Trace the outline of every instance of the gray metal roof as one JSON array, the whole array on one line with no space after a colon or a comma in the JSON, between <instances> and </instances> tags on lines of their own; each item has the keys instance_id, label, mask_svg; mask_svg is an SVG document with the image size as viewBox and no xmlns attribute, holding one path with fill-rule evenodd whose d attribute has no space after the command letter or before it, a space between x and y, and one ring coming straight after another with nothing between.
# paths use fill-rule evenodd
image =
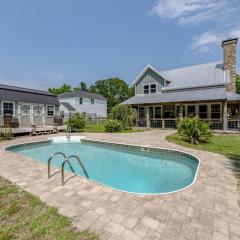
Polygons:
<instances>
[{"instance_id":1,"label":"gray metal roof","mask_svg":"<svg viewBox=\"0 0 240 240\"><path fill-rule=\"evenodd\" d=\"M158 74L168 81L168 84L165 89L178 89L195 87L206 86L223 85L229 82L230 78L229 71L225 71L223 68L223 62L217 61L219 62L215 62L197 65L181 68L164 71L159 71L150 65L147 65L144 70L137 78L133 83L134 84L141 79L141 76L149 69L151 69Z\"/></svg>"},{"instance_id":2,"label":"gray metal roof","mask_svg":"<svg viewBox=\"0 0 240 240\"><path fill-rule=\"evenodd\" d=\"M62 102L60 103L70 111L75 111L76 110L72 105L67 102Z\"/></svg>"},{"instance_id":3,"label":"gray metal roof","mask_svg":"<svg viewBox=\"0 0 240 240\"><path fill-rule=\"evenodd\" d=\"M130 105L139 104L153 104L160 103L181 102L187 102L200 101L221 100L225 100L228 98L228 94L225 89L224 87L216 87L212 88L208 87L210 88L203 88L184 90L172 91L168 91L160 93L141 95L137 95L123 102L123 104L132 104Z\"/></svg>"},{"instance_id":4,"label":"gray metal roof","mask_svg":"<svg viewBox=\"0 0 240 240\"><path fill-rule=\"evenodd\" d=\"M167 71L163 71L163 74L167 77L170 82L169 85L167 85L166 89L187 88L185 87L208 86L223 84L223 85L229 82L229 72L223 70L223 63L221 62L212 62L214 63L210 63L192 66L183 68L175 69Z\"/></svg>"},{"instance_id":5,"label":"gray metal roof","mask_svg":"<svg viewBox=\"0 0 240 240\"><path fill-rule=\"evenodd\" d=\"M64 93L58 95L58 98L69 98L74 97L89 98L102 100L106 101L106 97L105 99L102 95L94 93L93 93L86 91L73 91Z\"/></svg>"},{"instance_id":6,"label":"gray metal roof","mask_svg":"<svg viewBox=\"0 0 240 240\"><path fill-rule=\"evenodd\" d=\"M19 87L11 86L0 84L0 100L3 101L9 101L24 102L31 103L48 104L59 105L59 102L56 96L54 96L50 93L46 91L44 91L32 89L23 88Z\"/></svg>"}]
</instances>

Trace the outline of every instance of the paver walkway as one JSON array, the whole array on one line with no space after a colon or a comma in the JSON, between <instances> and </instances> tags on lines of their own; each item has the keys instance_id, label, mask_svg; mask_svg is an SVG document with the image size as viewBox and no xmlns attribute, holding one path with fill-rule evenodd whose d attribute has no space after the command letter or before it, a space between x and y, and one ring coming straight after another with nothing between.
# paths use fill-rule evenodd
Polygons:
<instances>
[{"instance_id":1,"label":"paver walkway","mask_svg":"<svg viewBox=\"0 0 240 240\"><path fill-rule=\"evenodd\" d=\"M47 166L29 158L5 151L4 147L12 144L46 139L46 136L26 137L0 143L0 175L14 182L26 190L38 196L50 205L58 208L60 213L71 218L75 226L80 230L88 228L98 234L100 239L115 240L138 240L142 239L151 240L233 240L240 239L240 218L239 195L237 188L237 182L230 167L230 161L222 155L184 148L168 142L163 138L172 131L162 130L155 130L145 132L122 134L81 134L87 135L89 139L112 141L116 142L172 148L187 151L196 155L201 159L201 164L196 182L193 186L177 193L157 196L151 196L135 195L116 191L84 179L80 177L73 177L64 187L60 186L60 173L47 180Z\"/></svg>"}]
</instances>

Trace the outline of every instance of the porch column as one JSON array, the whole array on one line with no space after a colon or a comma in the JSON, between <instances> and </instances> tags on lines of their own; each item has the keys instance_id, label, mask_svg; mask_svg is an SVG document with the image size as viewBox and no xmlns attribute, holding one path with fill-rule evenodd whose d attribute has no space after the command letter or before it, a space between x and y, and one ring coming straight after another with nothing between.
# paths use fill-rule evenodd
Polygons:
<instances>
[{"instance_id":1,"label":"porch column","mask_svg":"<svg viewBox=\"0 0 240 240\"><path fill-rule=\"evenodd\" d=\"M227 130L228 126L227 117L227 101L223 103L223 129L224 131Z\"/></svg>"},{"instance_id":2,"label":"porch column","mask_svg":"<svg viewBox=\"0 0 240 240\"><path fill-rule=\"evenodd\" d=\"M146 107L146 127L149 128L150 128L150 124L149 111L149 107Z\"/></svg>"}]
</instances>

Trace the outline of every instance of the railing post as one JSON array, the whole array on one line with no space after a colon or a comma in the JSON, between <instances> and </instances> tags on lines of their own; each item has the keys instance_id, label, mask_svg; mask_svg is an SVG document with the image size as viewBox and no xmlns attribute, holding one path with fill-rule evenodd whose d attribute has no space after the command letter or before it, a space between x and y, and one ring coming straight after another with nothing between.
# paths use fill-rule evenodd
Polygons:
<instances>
[{"instance_id":1,"label":"railing post","mask_svg":"<svg viewBox=\"0 0 240 240\"><path fill-rule=\"evenodd\" d=\"M164 130L165 126L165 119L162 119L162 127Z\"/></svg>"}]
</instances>

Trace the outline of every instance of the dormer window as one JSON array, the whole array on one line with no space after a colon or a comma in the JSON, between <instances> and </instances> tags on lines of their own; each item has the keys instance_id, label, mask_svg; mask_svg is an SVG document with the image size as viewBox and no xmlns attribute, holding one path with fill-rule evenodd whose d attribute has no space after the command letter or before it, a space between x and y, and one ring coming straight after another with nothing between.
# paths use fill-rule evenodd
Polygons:
<instances>
[{"instance_id":1,"label":"dormer window","mask_svg":"<svg viewBox=\"0 0 240 240\"><path fill-rule=\"evenodd\" d=\"M143 91L144 89L144 94L149 94L149 85L144 85Z\"/></svg>"},{"instance_id":2,"label":"dormer window","mask_svg":"<svg viewBox=\"0 0 240 240\"><path fill-rule=\"evenodd\" d=\"M156 84L146 84L143 86L143 90L144 94L155 93L156 93Z\"/></svg>"},{"instance_id":3,"label":"dormer window","mask_svg":"<svg viewBox=\"0 0 240 240\"><path fill-rule=\"evenodd\" d=\"M150 84L150 92L152 93L156 93L156 84Z\"/></svg>"}]
</instances>

